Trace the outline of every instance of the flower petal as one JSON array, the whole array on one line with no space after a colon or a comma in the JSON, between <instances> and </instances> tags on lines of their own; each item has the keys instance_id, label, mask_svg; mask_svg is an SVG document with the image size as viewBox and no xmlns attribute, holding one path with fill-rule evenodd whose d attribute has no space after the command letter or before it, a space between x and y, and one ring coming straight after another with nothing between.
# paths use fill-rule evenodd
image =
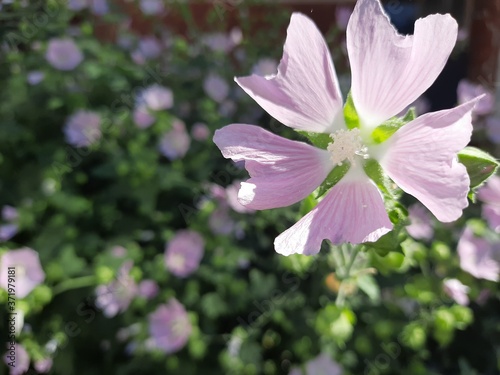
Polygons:
<instances>
[{"instance_id":1,"label":"flower petal","mask_svg":"<svg viewBox=\"0 0 500 375\"><path fill-rule=\"evenodd\" d=\"M418 199L424 205L442 222L450 222L459 218L464 208L468 206L467 195L469 191L469 184L470 180L465 167L457 161L457 153L469 143L472 131L471 112L479 98L450 110L445 110L426 114L409 123L401 128L385 143L380 146L386 150L384 154L380 159L380 163L387 173L402 190Z\"/></svg>"},{"instance_id":2,"label":"flower petal","mask_svg":"<svg viewBox=\"0 0 500 375\"><path fill-rule=\"evenodd\" d=\"M214 137L214 141L221 150L224 157L237 161L245 160L245 167L252 178L242 183L238 196L240 203L249 208L258 210L288 206L305 198L321 184L327 176L333 166L328 152L301 142L293 141L280 137L261 128L253 125L233 124L216 131Z\"/></svg>"},{"instance_id":3,"label":"flower petal","mask_svg":"<svg viewBox=\"0 0 500 375\"><path fill-rule=\"evenodd\" d=\"M485 239L476 237L470 228L466 228L459 241L457 249L460 260L460 267L465 271L478 278L494 281L498 281L498 277L500 272L500 264L495 259L495 250L492 245Z\"/></svg>"},{"instance_id":4,"label":"flower petal","mask_svg":"<svg viewBox=\"0 0 500 375\"><path fill-rule=\"evenodd\" d=\"M347 45L352 74L352 98L364 126L373 127L396 115L421 95L435 80L442 70L456 42L458 29L456 21L449 15L432 15L416 21L414 36L401 36L393 27L378 0L358 0L347 29Z\"/></svg>"},{"instance_id":5,"label":"flower petal","mask_svg":"<svg viewBox=\"0 0 500 375\"><path fill-rule=\"evenodd\" d=\"M241 77L234 79L257 103L273 117L284 124L292 128L306 131L332 133L335 129L333 124L342 119L342 99L335 71L328 48L320 32L312 21L307 17L298 13L293 13L287 33L283 56L278 67L277 75L262 77L255 74L247 77Z\"/></svg>"},{"instance_id":6,"label":"flower petal","mask_svg":"<svg viewBox=\"0 0 500 375\"><path fill-rule=\"evenodd\" d=\"M353 172L351 168L347 175L329 191L323 200L311 211L293 226L277 237L274 243L276 251L283 255L289 255L295 253L310 255L318 253L323 239L329 239L333 244L374 242L392 229L392 224L388 217L380 191L370 179L365 175Z\"/></svg>"}]
</instances>

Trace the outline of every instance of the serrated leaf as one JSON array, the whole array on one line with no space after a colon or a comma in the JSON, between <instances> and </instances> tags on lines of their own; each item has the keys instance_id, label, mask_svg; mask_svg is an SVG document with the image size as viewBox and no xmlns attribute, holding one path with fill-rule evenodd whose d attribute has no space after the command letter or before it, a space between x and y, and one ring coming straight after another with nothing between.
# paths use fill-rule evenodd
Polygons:
<instances>
[{"instance_id":1,"label":"serrated leaf","mask_svg":"<svg viewBox=\"0 0 500 375\"><path fill-rule=\"evenodd\" d=\"M470 178L470 188L473 189L480 186L490 177L495 173L499 165L499 161L489 154L479 149L472 147L467 147L459 152L458 155L459 160L466 168Z\"/></svg>"},{"instance_id":2,"label":"serrated leaf","mask_svg":"<svg viewBox=\"0 0 500 375\"><path fill-rule=\"evenodd\" d=\"M343 110L345 122L348 129L360 128L360 124L359 117L355 108L351 93L349 93Z\"/></svg>"}]
</instances>

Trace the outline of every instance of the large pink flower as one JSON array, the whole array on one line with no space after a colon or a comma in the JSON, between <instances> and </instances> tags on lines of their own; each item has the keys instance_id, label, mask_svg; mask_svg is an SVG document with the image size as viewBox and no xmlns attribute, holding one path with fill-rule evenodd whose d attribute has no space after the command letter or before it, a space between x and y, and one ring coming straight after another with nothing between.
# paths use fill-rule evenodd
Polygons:
<instances>
[{"instance_id":1,"label":"large pink flower","mask_svg":"<svg viewBox=\"0 0 500 375\"><path fill-rule=\"evenodd\" d=\"M346 175L327 193L317 206L297 223L275 239L276 252L286 255L294 253L313 254L318 252L324 238L335 244L373 242L393 228L385 209L383 198L376 184L366 176L363 166L367 158L375 159L394 182L425 205L442 222L456 221L468 203L469 179L465 167L457 161L457 153L468 144L472 132L471 113L477 98L453 109L426 114L400 128L386 141L378 144L371 134L377 127L398 114L421 95L434 81L443 69L457 39L457 22L449 15L432 15L416 21L414 36L400 36L390 23L378 0L358 0L347 28L347 44L352 74L351 96L359 118L359 127L351 129L346 126L343 114L343 101L334 67L326 43L312 21L302 14L292 14L283 56L276 75L263 77L258 75L236 78L236 82L265 110L278 121L296 130L330 135L332 142L324 149L282 138L258 127L244 124L232 124L216 132L214 140L224 157L244 162L251 178L241 184L238 199L247 208L260 210L291 205L305 198L321 185L334 167L348 163L350 168Z\"/></svg>"}]
</instances>

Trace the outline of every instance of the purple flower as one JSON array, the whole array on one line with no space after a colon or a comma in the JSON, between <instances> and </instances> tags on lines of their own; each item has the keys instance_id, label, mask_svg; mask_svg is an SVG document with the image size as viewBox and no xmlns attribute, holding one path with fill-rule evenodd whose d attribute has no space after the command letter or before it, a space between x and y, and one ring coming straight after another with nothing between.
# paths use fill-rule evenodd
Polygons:
<instances>
[{"instance_id":1,"label":"purple flower","mask_svg":"<svg viewBox=\"0 0 500 375\"><path fill-rule=\"evenodd\" d=\"M229 34L219 33L214 33L205 35L202 39L202 43L206 46L213 51L218 52L224 52L226 53L230 51L236 46L241 43L242 37L241 30L237 29L233 29Z\"/></svg>"},{"instance_id":2,"label":"purple flower","mask_svg":"<svg viewBox=\"0 0 500 375\"><path fill-rule=\"evenodd\" d=\"M17 209L11 206L7 205L3 206L1 215L2 215L3 220L11 222L17 220L19 216L18 213Z\"/></svg>"},{"instance_id":3,"label":"purple flower","mask_svg":"<svg viewBox=\"0 0 500 375\"><path fill-rule=\"evenodd\" d=\"M150 299L155 298L159 291L159 287L158 284L153 280L147 279L142 281L141 281L138 287L138 295L145 297L146 299Z\"/></svg>"},{"instance_id":4,"label":"purple flower","mask_svg":"<svg viewBox=\"0 0 500 375\"><path fill-rule=\"evenodd\" d=\"M305 365L305 373L297 368L293 369L288 375L342 375L342 369L340 365L332 360L330 356L325 353L322 353L315 358L309 361Z\"/></svg>"},{"instance_id":5,"label":"purple flower","mask_svg":"<svg viewBox=\"0 0 500 375\"><path fill-rule=\"evenodd\" d=\"M183 348L186 344L192 331L192 327L185 309L183 305L179 303L176 299L172 299L166 304L161 305L148 317L149 325L149 331L151 339L151 346L160 350L167 354L176 352Z\"/></svg>"},{"instance_id":6,"label":"purple flower","mask_svg":"<svg viewBox=\"0 0 500 375\"><path fill-rule=\"evenodd\" d=\"M139 6L144 15L156 15L161 13L165 10L164 5L162 0L140 0Z\"/></svg>"},{"instance_id":7,"label":"purple flower","mask_svg":"<svg viewBox=\"0 0 500 375\"><path fill-rule=\"evenodd\" d=\"M96 289L96 299L95 303L98 308L102 309L105 316L109 318L113 317L127 310L132 300L137 294L137 286L133 278L131 277L130 272L133 266L133 261L127 261L122 266L118 272L117 279L106 285L99 285Z\"/></svg>"},{"instance_id":8,"label":"purple flower","mask_svg":"<svg viewBox=\"0 0 500 375\"><path fill-rule=\"evenodd\" d=\"M41 266L38 254L37 252L30 248L27 247L14 250L10 250L1 256L0 269L0 287L6 290L8 289L8 284L9 268L13 268L15 271L15 275L16 297L21 299L25 297L37 286L45 280L45 274Z\"/></svg>"},{"instance_id":9,"label":"purple flower","mask_svg":"<svg viewBox=\"0 0 500 375\"><path fill-rule=\"evenodd\" d=\"M35 361L34 366L35 370L39 373L47 373L51 370L53 363L53 359L48 357L46 358Z\"/></svg>"},{"instance_id":10,"label":"purple flower","mask_svg":"<svg viewBox=\"0 0 500 375\"><path fill-rule=\"evenodd\" d=\"M432 218L430 214L423 205L417 203L409 207L409 217L411 224L406 228L408 232L413 238L418 239L431 240L434 234L434 229L432 223Z\"/></svg>"},{"instance_id":11,"label":"purple flower","mask_svg":"<svg viewBox=\"0 0 500 375\"><path fill-rule=\"evenodd\" d=\"M461 104L468 102L474 98L479 96L484 95L482 99L478 102L473 111L473 114L479 116L486 115L490 113L494 110L495 102L495 98L494 94L482 85L473 83L464 79L460 81L458 87L457 91L458 101Z\"/></svg>"},{"instance_id":12,"label":"purple flower","mask_svg":"<svg viewBox=\"0 0 500 375\"><path fill-rule=\"evenodd\" d=\"M42 82L45 76L45 75L43 72L39 71L32 71L28 73L27 78L27 82L31 85L37 85L41 82Z\"/></svg>"},{"instance_id":13,"label":"purple flower","mask_svg":"<svg viewBox=\"0 0 500 375\"><path fill-rule=\"evenodd\" d=\"M183 278L189 276L198 269L204 253L204 241L201 235L195 231L187 230L180 230L176 234L168 244L165 251L165 265L168 270L178 277Z\"/></svg>"},{"instance_id":14,"label":"purple flower","mask_svg":"<svg viewBox=\"0 0 500 375\"><path fill-rule=\"evenodd\" d=\"M144 129L149 127L156 121L156 117L152 114L151 114L146 106L147 105L140 105L134 109L133 116L134 123L135 123L138 128Z\"/></svg>"},{"instance_id":15,"label":"purple flower","mask_svg":"<svg viewBox=\"0 0 500 375\"><path fill-rule=\"evenodd\" d=\"M64 128L64 132L68 143L76 147L83 147L90 146L101 138L101 128L100 130L101 120L100 115L92 111L80 110L68 118L68 119Z\"/></svg>"},{"instance_id":16,"label":"purple flower","mask_svg":"<svg viewBox=\"0 0 500 375\"><path fill-rule=\"evenodd\" d=\"M141 38L139 42L138 49L144 58L149 59L153 59L157 57L161 54L162 50L161 44L158 39L152 36L146 36L148 37Z\"/></svg>"},{"instance_id":17,"label":"purple flower","mask_svg":"<svg viewBox=\"0 0 500 375\"><path fill-rule=\"evenodd\" d=\"M19 229L17 224L7 224L3 225L0 225L0 241L7 241L9 240L17 234Z\"/></svg>"},{"instance_id":18,"label":"purple flower","mask_svg":"<svg viewBox=\"0 0 500 375\"><path fill-rule=\"evenodd\" d=\"M13 346L9 345L6 347L8 348L7 352L4 356L4 362L9 366L10 370L10 375L20 375L24 374L28 371L30 363L30 358L28 354L23 345L17 343ZM12 367L9 363L13 363Z\"/></svg>"},{"instance_id":19,"label":"purple flower","mask_svg":"<svg viewBox=\"0 0 500 375\"><path fill-rule=\"evenodd\" d=\"M498 277L500 272L500 242L493 244L484 238L475 237L473 231L467 227L464 231L459 241L457 250L459 255L461 268L472 275L477 278L494 281L498 281Z\"/></svg>"},{"instance_id":20,"label":"purple flower","mask_svg":"<svg viewBox=\"0 0 500 375\"><path fill-rule=\"evenodd\" d=\"M223 102L229 94L229 87L226 81L221 77L217 74L211 72L205 79L203 85L206 94L213 100L219 103Z\"/></svg>"},{"instance_id":21,"label":"purple flower","mask_svg":"<svg viewBox=\"0 0 500 375\"><path fill-rule=\"evenodd\" d=\"M53 37L49 42L45 57L49 64L58 70L69 71L77 67L83 61L83 54L72 39L64 38L58 39Z\"/></svg>"},{"instance_id":22,"label":"purple flower","mask_svg":"<svg viewBox=\"0 0 500 375\"><path fill-rule=\"evenodd\" d=\"M86 8L88 5L88 0L69 0L68 3L68 9L72 10L73 11L79 11Z\"/></svg>"},{"instance_id":23,"label":"purple flower","mask_svg":"<svg viewBox=\"0 0 500 375\"><path fill-rule=\"evenodd\" d=\"M210 135L210 131L206 124L197 122L199 123L194 124L191 130L191 134L194 139L201 142L201 141L205 141L209 136Z\"/></svg>"},{"instance_id":24,"label":"purple flower","mask_svg":"<svg viewBox=\"0 0 500 375\"><path fill-rule=\"evenodd\" d=\"M444 281L443 286L445 293L459 304L462 305L469 305L469 300L468 293L470 288L462 283L456 279L449 279Z\"/></svg>"},{"instance_id":25,"label":"purple flower","mask_svg":"<svg viewBox=\"0 0 500 375\"><path fill-rule=\"evenodd\" d=\"M172 125L172 129L163 135L160 142L159 148L161 153L170 160L173 160L181 158L186 154L189 148L191 141L190 137L186 131L185 126L183 122L179 120L174 120Z\"/></svg>"},{"instance_id":26,"label":"purple flower","mask_svg":"<svg viewBox=\"0 0 500 375\"><path fill-rule=\"evenodd\" d=\"M124 247L120 246L115 246L111 249L111 253L114 257L119 258L125 257L127 253L127 251Z\"/></svg>"},{"instance_id":27,"label":"purple flower","mask_svg":"<svg viewBox=\"0 0 500 375\"><path fill-rule=\"evenodd\" d=\"M109 6L107 2L107 0L89 0L90 2L90 8L92 13L96 15L104 15L108 13L109 11Z\"/></svg>"},{"instance_id":28,"label":"purple flower","mask_svg":"<svg viewBox=\"0 0 500 375\"><path fill-rule=\"evenodd\" d=\"M157 111L168 109L173 106L173 94L171 90L165 87L156 84L151 86L150 86L143 91L140 97L139 101L145 104L148 108L152 110Z\"/></svg>"},{"instance_id":29,"label":"purple flower","mask_svg":"<svg viewBox=\"0 0 500 375\"><path fill-rule=\"evenodd\" d=\"M484 203L482 209L482 215L487 221L491 229L500 234L500 177L495 175L488 180L486 184L479 189L478 194L478 198Z\"/></svg>"},{"instance_id":30,"label":"purple flower","mask_svg":"<svg viewBox=\"0 0 500 375\"><path fill-rule=\"evenodd\" d=\"M277 72L278 63L274 59L268 58L262 58L255 64L252 70L254 74L255 74L266 77L275 75Z\"/></svg>"},{"instance_id":31,"label":"purple flower","mask_svg":"<svg viewBox=\"0 0 500 375\"><path fill-rule=\"evenodd\" d=\"M227 235L231 234L235 230L236 224L234 220L231 217L227 208L228 207L217 207L210 215L210 219L208 223L211 230L214 234Z\"/></svg>"},{"instance_id":32,"label":"purple flower","mask_svg":"<svg viewBox=\"0 0 500 375\"><path fill-rule=\"evenodd\" d=\"M236 82L265 110L278 121L296 130L329 135L332 140L325 149L280 137L256 126L233 124L216 131L213 140L221 150L224 157L244 162L251 179L241 183L238 195L239 202L252 209L261 210L288 206L304 199L319 187L335 167L347 164L349 169L344 176L304 218L276 238L274 245L277 252L284 255L296 253L311 255L318 252L324 239L330 240L332 244L373 242L394 228L386 212L382 195L375 183L364 172L363 165L366 159L374 159L400 188L420 201L442 222L451 222L460 217L464 208L468 206L469 177L465 167L457 161L457 153L469 143L472 131L471 113L478 98L453 109L425 114L401 127L385 141L377 142L372 135L375 129L396 115L423 94L441 72L456 42L457 22L449 15L432 15L416 21L414 35L409 37L397 34L378 0L358 0L347 28L347 47L352 74L351 97L359 119L359 127L349 128L343 115L343 101L335 71L326 43L313 22L306 16L296 13L292 14L282 60L274 77L249 76L235 78Z\"/></svg>"},{"instance_id":33,"label":"purple flower","mask_svg":"<svg viewBox=\"0 0 500 375\"><path fill-rule=\"evenodd\" d=\"M490 141L496 144L500 144L500 117L495 117L491 116L486 119L486 129L488 137Z\"/></svg>"},{"instance_id":34,"label":"purple flower","mask_svg":"<svg viewBox=\"0 0 500 375\"><path fill-rule=\"evenodd\" d=\"M352 8L348 6L338 6L335 11L336 25L339 29L344 31L347 27L349 22L349 20L353 12Z\"/></svg>"}]
</instances>

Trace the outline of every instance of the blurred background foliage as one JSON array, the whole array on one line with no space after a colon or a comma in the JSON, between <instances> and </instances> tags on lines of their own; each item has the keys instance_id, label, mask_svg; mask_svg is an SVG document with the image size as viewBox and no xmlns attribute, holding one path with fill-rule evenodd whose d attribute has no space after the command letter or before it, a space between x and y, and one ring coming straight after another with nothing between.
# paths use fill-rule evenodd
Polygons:
<instances>
[{"instance_id":1,"label":"blurred background foliage","mask_svg":"<svg viewBox=\"0 0 500 375\"><path fill-rule=\"evenodd\" d=\"M481 204L472 204L458 222L448 226L429 219L434 234L423 239L410 236L404 229L354 258L350 248L325 246L317 257L276 255L272 240L304 213L300 205L261 212L246 212L234 204L234 183L247 178L244 169L224 159L211 140L214 130L231 123L257 124L287 137L300 137L268 116L232 82L235 75L275 73L291 11L282 5L268 4L265 12L255 11L263 2L213 1L205 15L207 27L200 28L187 2L133 2L73 1L15 1L3 4L0 15L2 48L0 64L0 205L16 208L15 230L2 237L0 253L27 246L38 252L46 280L16 304L25 321L16 338L31 358L31 373L42 373L36 361L52 359L51 374L288 374L293 368L309 371L306 364L323 353L341 366L343 374L499 374L500 365L499 289L497 282L477 279L461 269L456 247L466 223L478 235L498 244L499 234L481 218ZM185 344L170 352L151 345L151 313L174 298L186 309L189 329ZM188 229L203 237L202 259L187 276L179 277L166 266L165 251L180 231ZM344 94L349 90L349 71L339 10L325 36L331 49ZM123 284L131 294L120 313L107 313L96 287L123 281L124 263L133 261ZM74 58L76 66L59 69L49 55L50 43L61 38L73 41L80 54L66 50L58 58L63 64ZM497 155L498 147L485 124L490 114L479 116L473 143ZM86 144L75 142L70 134L83 132L91 118L79 122L73 117L81 111L98 115L98 129ZM457 303L443 285L445 278L459 279L468 288L468 303ZM175 15L189 27L181 32L164 20ZM7 316L7 292L0 290L1 312ZM464 38L451 58L452 65L468 42ZM148 99L144 92L153 87L166 89ZM148 292L140 288L145 280L159 287ZM7 332L7 321L0 321L0 332ZM414 202L405 196L403 200L406 207ZM457 80L450 95L456 99ZM3 364L0 374L10 371Z\"/></svg>"}]
</instances>

